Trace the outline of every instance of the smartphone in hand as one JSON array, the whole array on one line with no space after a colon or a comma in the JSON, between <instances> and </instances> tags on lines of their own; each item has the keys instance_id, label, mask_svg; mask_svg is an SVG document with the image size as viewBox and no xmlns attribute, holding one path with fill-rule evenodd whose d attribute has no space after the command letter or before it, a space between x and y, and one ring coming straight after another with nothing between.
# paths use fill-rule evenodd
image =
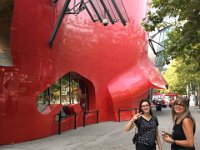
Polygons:
<instances>
[{"instance_id":1,"label":"smartphone in hand","mask_svg":"<svg viewBox=\"0 0 200 150\"><path fill-rule=\"evenodd\" d=\"M168 133L164 131L162 131L162 136L166 136L167 135L171 137L172 137L172 134Z\"/></svg>"},{"instance_id":2,"label":"smartphone in hand","mask_svg":"<svg viewBox=\"0 0 200 150\"><path fill-rule=\"evenodd\" d=\"M164 131L162 131L162 136L169 135Z\"/></svg>"}]
</instances>

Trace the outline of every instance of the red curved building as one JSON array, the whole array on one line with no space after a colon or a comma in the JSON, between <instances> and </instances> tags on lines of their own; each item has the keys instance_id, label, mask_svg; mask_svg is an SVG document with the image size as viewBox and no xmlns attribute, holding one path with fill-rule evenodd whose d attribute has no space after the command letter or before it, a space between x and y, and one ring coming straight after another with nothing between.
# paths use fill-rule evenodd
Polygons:
<instances>
[{"instance_id":1,"label":"red curved building","mask_svg":"<svg viewBox=\"0 0 200 150\"><path fill-rule=\"evenodd\" d=\"M106 121L118 121L118 109L122 109L136 108L140 100L147 97L150 88L165 88L166 83L158 71L148 57L147 50L148 45L147 36L141 25L142 19L145 15L147 7L147 0L118 0L80 1L77 15L73 0L67 4L68 0L8 0L6 1L2 0L2 4L6 7L6 2L10 3L13 12L10 18L10 23L7 23L6 31L2 29L3 22L0 22L0 33L8 32L9 42L0 42L1 51L4 44L11 56L13 66L0 66L0 144L7 144L31 140L49 136L54 134L88 124ZM128 119L132 113L128 112L121 115L122 119ZM104 17L109 21L107 27L102 24ZM0 7L0 14L8 12L4 8ZM58 27L54 38L51 39L57 26ZM4 39L3 34L1 34L0 39ZM93 3L97 11L92 7ZM66 5L67 10L63 11ZM62 12L67 13L62 16ZM74 10L73 14L69 12ZM99 12L103 9L103 13ZM115 1L118 7L115 6Z\"/></svg>"}]
</instances>

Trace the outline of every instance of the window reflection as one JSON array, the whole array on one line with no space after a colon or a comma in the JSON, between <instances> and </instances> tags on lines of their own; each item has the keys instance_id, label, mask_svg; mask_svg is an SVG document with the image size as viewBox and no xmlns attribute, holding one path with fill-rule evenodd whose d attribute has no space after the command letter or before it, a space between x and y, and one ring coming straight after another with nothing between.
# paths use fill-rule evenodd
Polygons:
<instances>
[{"instance_id":1,"label":"window reflection","mask_svg":"<svg viewBox=\"0 0 200 150\"><path fill-rule=\"evenodd\" d=\"M83 110L87 109L87 95L86 84L82 77L75 73L71 72L65 75L50 87L48 88L40 94L38 96L37 107L38 105L38 111L40 112L44 111L46 107L47 107L51 104L60 104L64 105L75 104L79 104L82 106Z\"/></svg>"},{"instance_id":2,"label":"window reflection","mask_svg":"<svg viewBox=\"0 0 200 150\"><path fill-rule=\"evenodd\" d=\"M50 99L49 94L50 96L49 92L49 88L42 93L38 95L37 107L39 112L42 112L44 109L45 111L45 109L50 103Z\"/></svg>"}]
</instances>

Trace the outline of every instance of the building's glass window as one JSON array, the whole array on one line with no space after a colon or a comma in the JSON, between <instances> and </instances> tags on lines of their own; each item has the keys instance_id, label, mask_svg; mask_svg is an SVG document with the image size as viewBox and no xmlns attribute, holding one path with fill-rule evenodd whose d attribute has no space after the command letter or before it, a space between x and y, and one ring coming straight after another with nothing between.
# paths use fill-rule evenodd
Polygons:
<instances>
[{"instance_id":1,"label":"building's glass window","mask_svg":"<svg viewBox=\"0 0 200 150\"><path fill-rule=\"evenodd\" d=\"M0 0L0 66L12 66L12 60L10 52L10 32L12 19L14 6L14 0Z\"/></svg>"},{"instance_id":2,"label":"building's glass window","mask_svg":"<svg viewBox=\"0 0 200 150\"><path fill-rule=\"evenodd\" d=\"M60 104L64 105L75 104L80 104L84 110L88 108L87 97L87 93L86 84L83 78L79 75L75 73L71 72L67 74L66 74L55 83L51 86L38 95L38 102L37 100L38 111L40 112L44 111L46 107L47 107L51 104Z\"/></svg>"},{"instance_id":3,"label":"building's glass window","mask_svg":"<svg viewBox=\"0 0 200 150\"><path fill-rule=\"evenodd\" d=\"M37 107L39 112L43 112L41 111L45 110L46 107L49 106L50 102L50 93L49 88L47 89L40 94L38 96Z\"/></svg>"},{"instance_id":4,"label":"building's glass window","mask_svg":"<svg viewBox=\"0 0 200 150\"><path fill-rule=\"evenodd\" d=\"M61 96L61 90L60 86L61 88L60 81L62 79L59 80L50 87L50 104L60 104L61 98L60 100Z\"/></svg>"}]
</instances>

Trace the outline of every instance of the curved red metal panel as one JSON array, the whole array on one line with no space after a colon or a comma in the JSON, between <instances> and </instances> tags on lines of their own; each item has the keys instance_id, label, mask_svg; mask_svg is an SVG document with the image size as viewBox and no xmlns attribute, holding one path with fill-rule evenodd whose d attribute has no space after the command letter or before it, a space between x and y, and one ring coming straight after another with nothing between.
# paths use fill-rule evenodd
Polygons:
<instances>
[{"instance_id":1,"label":"curved red metal panel","mask_svg":"<svg viewBox=\"0 0 200 150\"><path fill-rule=\"evenodd\" d=\"M117 119L118 115L118 111L117 110L121 108L133 108L133 107L137 108L138 104L137 103L133 103L133 101L138 101L142 99L143 98L147 98L150 88L153 88L166 89L167 82L165 80L162 76L154 66L150 60L146 57L147 58L140 58L141 62L131 68L115 78L108 84L108 88L110 92L112 98L113 104L115 111L115 115Z\"/></svg>"},{"instance_id":2,"label":"curved red metal panel","mask_svg":"<svg viewBox=\"0 0 200 150\"><path fill-rule=\"evenodd\" d=\"M57 124L55 120L57 113L60 111L61 105L50 105L44 114L38 112L36 103L38 95L65 74L72 71L77 73L89 80L94 86L94 95L91 95L91 103L100 111L99 121L117 120L115 113L117 108L125 106L131 106L134 101L137 103L141 98L146 97L150 87L164 85L160 77L153 78L156 73L151 64L149 64L147 56L147 39L146 34L140 25L142 18L145 14L146 6L146 1L124 1L124 5L129 16L130 22L124 27L120 22L113 25L103 26L100 22L93 23L85 10L77 16L69 15L65 16L63 21L57 34L52 49L48 45L48 41L52 33L54 26L65 0L59 0L56 5L50 0L43 1L39 0L14 0L14 13L11 30L11 49L14 67L0 67L0 79L1 83L0 90L0 144L6 144L31 140L48 136L57 133ZM117 81L110 83L114 78L124 73ZM138 92L134 100L132 95ZM67 125L67 119L61 125ZM120 90L126 94L118 94ZM143 67L148 64L150 69ZM76 124L82 125L81 120ZM71 124L69 128L65 127L66 130L72 127ZM118 85L123 85L123 88ZM125 104L122 104L122 99Z\"/></svg>"},{"instance_id":3,"label":"curved red metal panel","mask_svg":"<svg viewBox=\"0 0 200 150\"><path fill-rule=\"evenodd\" d=\"M152 88L165 89L167 88L167 83L166 81L160 73L158 69L159 68L156 68L154 64L148 59L146 59L142 60L142 62L140 68L144 73L145 76L148 80L149 81Z\"/></svg>"}]
</instances>

